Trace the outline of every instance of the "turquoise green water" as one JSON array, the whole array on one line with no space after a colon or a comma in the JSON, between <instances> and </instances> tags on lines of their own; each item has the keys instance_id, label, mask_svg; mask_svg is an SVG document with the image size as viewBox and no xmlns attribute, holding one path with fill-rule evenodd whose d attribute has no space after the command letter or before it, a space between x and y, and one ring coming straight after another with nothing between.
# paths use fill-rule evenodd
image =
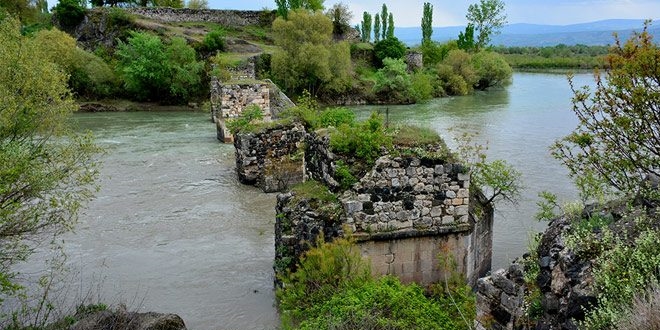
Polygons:
<instances>
[{"instance_id":1,"label":"turquoise green water","mask_svg":"<svg viewBox=\"0 0 660 330\"><path fill-rule=\"evenodd\" d=\"M275 196L240 184L236 179L233 146L219 144L215 138L215 129L205 113L177 112L157 112L76 114L76 118L82 129L91 129L108 152L102 157L101 190L82 216L77 231L66 238L71 268L81 270L82 284L101 282L101 296L111 302L127 302L142 311L172 312L181 315L190 329L267 329L277 327L278 321L272 289L273 231ZM476 133L476 139L489 145L489 157L506 159L521 171L526 189L518 205L502 205L496 214L494 241L494 268L502 267L525 251L529 233L543 229L544 225L533 221L538 191L553 190L565 199L572 198L576 195L564 169L549 155L548 146L557 138L568 133L577 124L570 110L570 91L564 75L518 73L508 88L462 97L440 99L421 105L389 107L389 121L421 124L438 130L452 146L451 137L466 132ZM385 111L386 107L355 107L355 111L364 118L373 110ZM588 83L590 75L579 75L578 83Z\"/></svg>"}]
</instances>

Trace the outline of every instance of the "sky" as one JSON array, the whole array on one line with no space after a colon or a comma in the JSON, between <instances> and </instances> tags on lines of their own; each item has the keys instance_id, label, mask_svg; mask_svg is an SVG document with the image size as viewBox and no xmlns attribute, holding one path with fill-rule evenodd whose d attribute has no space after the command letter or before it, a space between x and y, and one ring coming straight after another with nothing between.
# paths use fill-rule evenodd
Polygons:
<instances>
[{"instance_id":1,"label":"sky","mask_svg":"<svg viewBox=\"0 0 660 330\"><path fill-rule=\"evenodd\" d=\"M660 18L660 0L504 0L508 23L526 23L560 25L564 25L589 22L607 19L655 19ZM352 21L353 25L358 24L364 11L368 11L373 15L379 11L384 2L390 11L394 13L395 26L404 27L420 25L424 2L430 2L434 8L433 18L434 26L453 26L466 25L465 15L469 4L479 2L475 0L363 0L347 1L325 0L325 7L329 8L334 4L340 2L347 4L354 16ZM243 9L260 10L265 8L272 9L276 8L274 0L209 0L209 7L216 9Z\"/></svg>"}]
</instances>

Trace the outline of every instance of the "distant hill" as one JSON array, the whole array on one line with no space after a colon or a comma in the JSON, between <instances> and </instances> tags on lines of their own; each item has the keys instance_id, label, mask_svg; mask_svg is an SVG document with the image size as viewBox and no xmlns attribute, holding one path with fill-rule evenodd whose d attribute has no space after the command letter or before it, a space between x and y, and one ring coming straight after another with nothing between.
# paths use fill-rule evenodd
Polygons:
<instances>
[{"instance_id":1,"label":"distant hill","mask_svg":"<svg viewBox=\"0 0 660 330\"><path fill-rule=\"evenodd\" d=\"M521 23L506 25L503 29L501 34L493 38L493 45L516 46L553 46L559 44L573 45L577 44L594 45L608 45L614 43L613 32L618 33L621 39L625 39L634 31L641 31L645 20L637 19L612 19L593 22L568 25L545 25ZM421 39L421 27L397 27L394 34L406 44L411 45L419 44ZM463 26L454 26L450 27L434 27L433 40L442 42L452 39L457 39L458 34L466 28ZM651 25L650 32L654 37L656 41L660 41L660 27Z\"/></svg>"}]
</instances>

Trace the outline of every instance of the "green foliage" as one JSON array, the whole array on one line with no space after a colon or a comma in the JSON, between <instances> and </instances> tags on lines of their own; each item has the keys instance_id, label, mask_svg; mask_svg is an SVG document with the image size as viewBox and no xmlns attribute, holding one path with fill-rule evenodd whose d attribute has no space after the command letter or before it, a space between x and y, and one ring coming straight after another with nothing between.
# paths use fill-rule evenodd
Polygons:
<instances>
[{"instance_id":1,"label":"green foliage","mask_svg":"<svg viewBox=\"0 0 660 330\"><path fill-rule=\"evenodd\" d=\"M49 30L42 30L34 34L33 42L37 44L39 48L43 50L51 62L55 63L65 72L69 75L68 84L77 97L82 97L99 98L108 97L116 93L119 87L119 83L118 79L108 64L104 62L101 58L80 48L76 47L76 41L66 33L55 29Z\"/></svg>"},{"instance_id":2,"label":"green foliage","mask_svg":"<svg viewBox=\"0 0 660 330\"><path fill-rule=\"evenodd\" d=\"M398 59L403 58L406 53L406 47L400 40L395 37L390 38L386 38L380 41L375 44L374 49L375 55L381 64L383 64L385 58Z\"/></svg>"},{"instance_id":3,"label":"green foliage","mask_svg":"<svg viewBox=\"0 0 660 330\"><path fill-rule=\"evenodd\" d=\"M388 23L388 9L385 3L383 3L381 10L381 16L380 14L382 33L381 31L381 36L383 40L387 39Z\"/></svg>"},{"instance_id":4,"label":"green foliage","mask_svg":"<svg viewBox=\"0 0 660 330\"><path fill-rule=\"evenodd\" d=\"M330 146L333 151L339 153L356 157L372 164L381 153L381 148L390 148L392 139L384 132L382 117L374 112L369 119L363 122L352 125L343 125L330 134Z\"/></svg>"},{"instance_id":5,"label":"green foliage","mask_svg":"<svg viewBox=\"0 0 660 330\"><path fill-rule=\"evenodd\" d=\"M374 43L378 43L380 41L381 37L381 20L378 12L374 16Z\"/></svg>"},{"instance_id":6,"label":"green foliage","mask_svg":"<svg viewBox=\"0 0 660 330\"><path fill-rule=\"evenodd\" d=\"M472 64L478 77L477 81L474 85L476 89L483 90L490 87L504 85L510 83L513 71L504 58L504 57L496 53L487 51L481 51L472 56Z\"/></svg>"},{"instance_id":7,"label":"green foliage","mask_svg":"<svg viewBox=\"0 0 660 330\"><path fill-rule=\"evenodd\" d=\"M276 5L277 7L276 11L278 16L288 20L288 15L290 11L296 11L294 10L304 9L310 11L320 11L324 9L323 2L324 4L324 0L275 0Z\"/></svg>"},{"instance_id":8,"label":"green foliage","mask_svg":"<svg viewBox=\"0 0 660 330\"><path fill-rule=\"evenodd\" d=\"M154 7L160 7L180 8L184 8L184 4L183 0L150 0Z\"/></svg>"},{"instance_id":9,"label":"green foliage","mask_svg":"<svg viewBox=\"0 0 660 330\"><path fill-rule=\"evenodd\" d=\"M110 24L115 27L128 27L132 25L135 21L134 15L129 14L125 9L113 7L108 10L108 16Z\"/></svg>"},{"instance_id":10,"label":"green foliage","mask_svg":"<svg viewBox=\"0 0 660 330\"><path fill-rule=\"evenodd\" d=\"M611 68L603 77L600 73L596 73L596 85L594 93L587 87L577 88L569 78L574 95L573 100L573 109L579 120L578 126L571 134L556 142L552 148L554 157L558 159L569 169L571 177L576 180L583 199L593 199L604 193L639 194L648 199L658 199L658 191L644 181L649 174L658 175L660 137L657 133L660 129L660 117L652 114L660 113L660 95L655 82L660 81L660 71L656 65L660 50L646 30L647 25L643 32L634 35L622 45L618 40L608 57L608 62Z\"/></svg>"},{"instance_id":11,"label":"green foliage","mask_svg":"<svg viewBox=\"0 0 660 330\"><path fill-rule=\"evenodd\" d=\"M431 38L433 31L433 6L431 3L425 2L423 8L423 14L421 23L422 33L422 44L426 44L431 42Z\"/></svg>"},{"instance_id":12,"label":"green foliage","mask_svg":"<svg viewBox=\"0 0 660 330\"><path fill-rule=\"evenodd\" d=\"M186 2L186 7L192 9L209 9L208 0L188 0L187 4Z\"/></svg>"},{"instance_id":13,"label":"green foliage","mask_svg":"<svg viewBox=\"0 0 660 330\"><path fill-rule=\"evenodd\" d=\"M291 188L291 190L295 195L298 200L303 199L314 200L318 202L323 205L334 204L338 202L337 196L332 193L328 188L328 187L323 184L313 180L307 180L304 182L296 185ZM324 244L318 243L322 246Z\"/></svg>"},{"instance_id":14,"label":"green foliage","mask_svg":"<svg viewBox=\"0 0 660 330\"><path fill-rule=\"evenodd\" d=\"M395 127L394 131L391 133L394 137L394 144L406 147L425 147L429 145L441 144L444 145L444 141L436 131L430 128L407 125L400 125Z\"/></svg>"},{"instance_id":15,"label":"green foliage","mask_svg":"<svg viewBox=\"0 0 660 330\"><path fill-rule=\"evenodd\" d=\"M234 134L244 131L249 131L256 126L253 125L255 124L263 119L263 110L259 106L255 104L251 104L243 110L240 117L226 121L227 127L233 135Z\"/></svg>"},{"instance_id":16,"label":"green foliage","mask_svg":"<svg viewBox=\"0 0 660 330\"><path fill-rule=\"evenodd\" d=\"M456 329L460 329L441 306L425 296L422 288L417 285L402 285L398 279L389 275L380 279L368 281L342 291L333 295L329 299L307 311L308 316L300 325L299 329Z\"/></svg>"},{"instance_id":17,"label":"green foliage","mask_svg":"<svg viewBox=\"0 0 660 330\"><path fill-rule=\"evenodd\" d=\"M22 24L34 24L43 21L45 15L48 11L47 6L47 2L42 0L33 1L23 0L0 0L0 20L5 17L5 12L11 16L21 21Z\"/></svg>"},{"instance_id":18,"label":"green foliage","mask_svg":"<svg viewBox=\"0 0 660 330\"><path fill-rule=\"evenodd\" d=\"M338 93L343 91L349 86L352 73L350 58L350 47L346 42L332 43L332 23L328 17L319 12L311 13L305 10L295 10L288 13L288 21L278 17L273 24L273 31L275 35L275 44L282 49L272 56L272 72L276 81L286 90L295 94L299 93L306 89L313 95L317 95L321 90Z\"/></svg>"},{"instance_id":19,"label":"green foliage","mask_svg":"<svg viewBox=\"0 0 660 330\"><path fill-rule=\"evenodd\" d=\"M372 18L371 14L365 11L363 14L363 19L360 26L361 26L361 41L367 43L365 42L370 42L371 38L372 24Z\"/></svg>"},{"instance_id":20,"label":"green foliage","mask_svg":"<svg viewBox=\"0 0 660 330\"><path fill-rule=\"evenodd\" d=\"M162 100L175 103L183 103L188 100L191 95L199 91L201 87L201 75L203 68L203 63L196 61L196 52L181 38L172 38L169 44L164 44L159 37L147 33L131 32L127 43L120 41L116 53L118 60L118 70L124 81L124 87L136 100Z\"/></svg>"},{"instance_id":21,"label":"green foliage","mask_svg":"<svg viewBox=\"0 0 660 330\"><path fill-rule=\"evenodd\" d=\"M346 190L350 188L354 184L359 181L357 179L351 172L350 169L343 161L340 160L335 163L334 176L339 182L342 190Z\"/></svg>"},{"instance_id":22,"label":"green foliage","mask_svg":"<svg viewBox=\"0 0 660 330\"><path fill-rule=\"evenodd\" d=\"M502 201L507 201L513 203L520 197L523 187L520 180L522 173L517 170L510 164L503 160L496 160L492 162L481 161L475 164L471 183L483 189L488 189L487 199L486 203L492 203Z\"/></svg>"},{"instance_id":23,"label":"green foliage","mask_svg":"<svg viewBox=\"0 0 660 330\"><path fill-rule=\"evenodd\" d=\"M476 48L476 44L474 38L474 24L469 23L466 27L465 32L460 32L458 37L457 44L458 48L468 52L472 51Z\"/></svg>"},{"instance_id":24,"label":"green foliage","mask_svg":"<svg viewBox=\"0 0 660 330\"><path fill-rule=\"evenodd\" d=\"M370 270L367 263L363 261L359 251L350 239L337 238L331 243L325 242L321 236L316 244L301 257L296 272L288 273L281 277L282 287L276 293L279 302L278 306L282 314L283 323L289 320L294 322L307 318L308 309L321 303L337 292L365 281L370 278Z\"/></svg>"},{"instance_id":25,"label":"green foliage","mask_svg":"<svg viewBox=\"0 0 660 330\"><path fill-rule=\"evenodd\" d=\"M332 20L333 26L333 35L342 35L351 28L350 25L353 15L348 6L342 3L335 3L325 14Z\"/></svg>"},{"instance_id":26,"label":"green foliage","mask_svg":"<svg viewBox=\"0 0 660 330\"><path fill-rule=\"evenodd\" d=\"M472 4L468 7L468 11L466 18L478 33L475 47L477 51L483 49L489 45L492 36L499 34L502 27L506 23L505 4L503 0L480 0L478 4Z\"/></svg>"},{"instance_id":27,"label":"green foliage","mask_svg":"<svg viewBox=\"0 0 660 330\"><path fill-rule=\"evenodd\" d=\"M605 56L608 52L609 48L606 46L596 46L576 45L568 46L560 43L560 45L545 47L496 47L492 50L503 55L511 67L525 69L555 69L559 68L584 69L604 68L608 65L605 60Z\"/></svg>"},{"instance_id":28,"label":"green foliage","mask_svg":"<svg viewBox=\"0 0 660 330\"><path fill-rule=\"evenodd\" d=\"M472 136L466 133L456 138L458 145L458 156L471 170L471 185L483 190L487 204L493 204L502 201L506 201L515 204L523 189L521 178L523 175L510 164L504 160L488 161L487 157L485 153L486 148L482 145L472 142Z\"/></svg>"},{"instance_id":29,"label":"green foliage","mask_svg":"<svg viewBox=\"0 0 660 330\"><path fill-rule=\"evenodd\" d=\"M329 127L339 127L343 125L353 125L355 122L355 114L351 110L344 108L331 108L320 112L317 123L315 126L316 128Z\"/></svg>"},{"instance_id":30,"label":"green foliage","mask_svg":"<svg viewBox=\"0 0 660 330\"><path fill-rule=\"evenodd\" d=\"M438 77L439 84L443 89L443 90L450 95L466 95L472 92L474 84L478 81L478 77L473 65L471 55L464 51L459 49L455 49L448 52L446 57L441 64L437 66L436 70Z\"/></svg>"},{"instance_id":31,"label":"green foliage","mask_svg":"<svg viewBox=\"0 0 660 330\"><path fill-rule=\"evenodd\" d=\"M450 51L458 48L455 41L450 41L444 44L440 44L433 42L426 43L421 45L420 49L423 55L424 61L424 65L427 67L433 67L445 59L447 55Z\"/></svg>"},{"instance_id":32,"label":"green foliage","mask_svg":"<svg viewBox=\"0 0 660 330\"><path fill-rule=\"evenodd\" d=\"M6 17L0 23L0 227L0 303L9 295L17 293L15 274L11 268L17 262L26 260L33 251L33 242L55 241L59 235L72 230L77 221L78 213L91 198L96 190L94 183L97 176L95 154L99 151L88 135L75 134L69 125L72 114L77 108L66 85L67 77L59 65L51 62L49 55L32 39L21 36L18 21Z\"/></svg>"},{"instance_id":33,"label":"green foliage","mask_svg":"<svg viewBox=\"0 0 660 330\"><path fill-rule=\"evenodd\" d=\"M433 77L429 74L421 71L413 74L411 78L412 82L410 89L410 94L412 98L416 102L420 102L431 99L434 95L434 84Z\"/></svg>"},{"instance_id":34,"label":"green foliage","mask_svg":"<svg viewBox=\"0 0 660 330\"><path fill-rule=\"evenodd\" d=\"M394 33L394 28L395 30L393 15L392 13L389 13L387 31L386 37L387 39L391 38L395 38Z\"/></svg>"},{"instance_id":35,"label":"green foliage","mask_svg":"<svg viewBox=\"0 0 660 330\"><path fill-rule=\"evenodd\" d=\"M65 28L70 29L74 28L81 23L84 18L85 14L85 10L84 9L78 0L60 0L57 5L53 9L54 14L61 26Z\"/></svg>"},{"instance_id":36,"label":"green foliage","mask_svg":"<svg viewBox=\"0 0 660 330\"><path fill-rule=\"evenodd\" d=\"M383 60L384 67L380 69L376 72L375 80L374 91L386 97L391 101L396 102L407 102L410 96L411 84L410 76L407 72L407 66L402 59L393 59L388 57Z\"/></svg>"},{"instance_id":37,"label":"green foliage","mask_svg":"<svg viewBox=\"0 0 660 330\"><path fill-rule=\"evenodd\" d=\"M218 28L208 33L204 38L203 42L202 42L204 50L208 52L221 51L225 51L225 37L226 33L223 28Z\"/></svg>"},{"instance_id":38,"label":"green foliage","mask_svg":"<svg viewBox=\"0 0 660 330\"><path fill-rule=\"evenodd\" d=\"M641 233L631 245L620 239L615 239L614 243L603 250L593 263L594 267L593 271L594 285L598 294L598 307L589 312L582 326L586 329L610 329L620 320L626 317L626 313L631 306L636 293L643 292L646 287L659 284L660 276L658 269L660 262L660 245L656 242L660 241L660 233L656 230L650 229Z\"/></svg>"},{"instance_id":39,"label":"green foliage","mask_svg":"<svg viewBox=\"0 0 660 330\"><path fill-rule=\"evenodd\" d=\"M304 255L296 272L282 276L283 285L277 294L284 329L469 329L475 315L475 299L469 287L463 283L446 287L447 291L442 289L430 298L425 295L423 289L417 285L402 285L397 278L386 276L376 280L371 278L368 264L361 256L359 250L350 239L339 238L330 243L321 241Z\"/></svg>"},{"instance_id":40,"label":"green foliage","mask_svg":"<svg viewBox=\"0 0 660 330\"><path fill-rule=\"evenodd\" d=\"M537 204L539 210L535 216L535 219L539 221L549 221L557 217L555 211L559 206L557 199L557 195L547 191L543 191L538 194L540 199Z\"/></svg>"}]
</instances>

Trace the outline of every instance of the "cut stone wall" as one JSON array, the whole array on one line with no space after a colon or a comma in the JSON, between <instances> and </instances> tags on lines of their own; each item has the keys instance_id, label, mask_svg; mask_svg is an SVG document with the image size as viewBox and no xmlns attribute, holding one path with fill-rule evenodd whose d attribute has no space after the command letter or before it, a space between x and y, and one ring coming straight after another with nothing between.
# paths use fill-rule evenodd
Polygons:
<instances>
[{"instance_id":1,"label":"cut stone wall","mask_svg":"<svg viewBox=\"0 0 660 330\"><path fill-rule=\"evenodd\" d=\"M299 124L278 125L253 134L237 134L234 141L236 160L236 164L239 181L245 184L252 184L258 186L266 192L282 191L295 184L302 182L304 173L303 145L305 130L303 126Z\"/></svg>"},{"instance_id":2,"label":"cut stone wall","mask_svg":"<svg viewBox=\"0 0 660 330\"><path fill-rule=\"evenodd\" d=\"M216 123L217 138L222 142L227 143L231 143L235 140L226 125L226 120L240 117L245 109L249 106L254 104L260 107L263 113L263 121L267 122L272 120L270 105L270 84L264 83L222 84L217 78L211 79L211 113L212 121Z\"/></svg>"},{"instance_id":3,"label":"cut stone wall","mask_svg":"<svg viewBox=\"0 0 660 330\"><path fill-rule=\"evenodd\" d=\"M419 52L413 51L409 51L406 55L407 70L410 72L414 72L419 70L423 68L423 54Z\"/></svg>"},{"instance_id":4,"label":"cut stone wall","mask_svg":"<svg viewBox=\"0 0 660 330\"><path fill-rule=\"evenodd\" d=\"M492 242L492 209L481 204L483 198L469 192L470 176L460 164L448 164L443 161L413 157L403 158L386 155L378 159L372 169L349 189L340 194L337 213L332 217L312 206L316 201L297 198L291 192L278 196L276 228L276 265L293 265L322 232L327 240L342 235L344 227L351 231L363 255L371 260L374 275L395 275L405 283L414 282L427 286L440 280L451 271L459 271L469 283L475 285L477 277L484 276L490 270ZM320 182L335 192L341 191L336 172L339 157L329 150L327 135L307 134L305 158L306 177ZM457 269L442 271L439 266L441 257L453 258L457 265Z\"/></svg>"},{"instance_id":5,"label":"cut stone wall","mask_svg":"<svg viewBox=\"0 0 660 330\"><path fill-rule=\"evenodd\" d=\"M154 7L138 7L136 8L127 8L126 10L134 14L157 20L168 22L214 22L225 26L240 27L250 25L258 25L269 26L276 17L275 13L271 11L252 11L230 10L201 9Z\"/></svg>"},{"instance_id":6,"label":"cut stone wall","mask_svg":"<svg viewBox=\"0 0 660 330\"><path fill-rule=\"evenodd\" d=\"M220 114L223 119L240 117L244 109L251 105L257 105L264 111L264 121L270 121L271 117L270 110L270 86L266 83L242 84L223 84L221 88L220 110Z\"/></svg>"}]
</instances>

